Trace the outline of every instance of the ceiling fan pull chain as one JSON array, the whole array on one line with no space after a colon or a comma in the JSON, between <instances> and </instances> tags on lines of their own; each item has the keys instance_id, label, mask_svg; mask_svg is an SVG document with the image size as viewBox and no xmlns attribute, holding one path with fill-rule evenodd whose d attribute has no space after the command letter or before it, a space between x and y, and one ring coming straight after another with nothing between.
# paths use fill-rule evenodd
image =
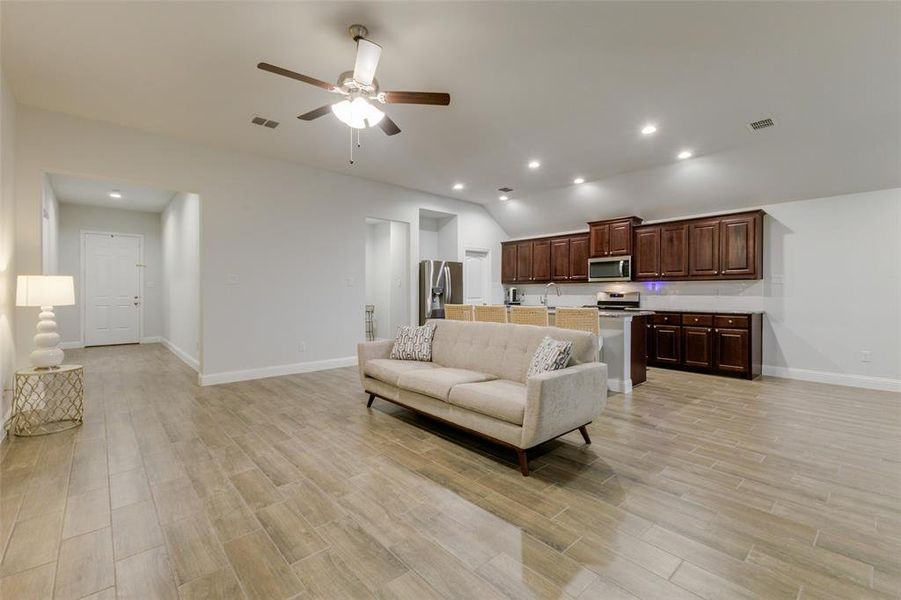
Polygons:
<instances>
[{"instance_id":1,"label":"ceiling fan pull chain","mask_svg":"<svg viewBox=\"0 0 901 600\"><path fill-rule=\"evenodd\" d=\"M349 162L351 166L352 165L354 164L353 155L353 149L354 145L353 140L353 128L349 128L350 130L350 158Z\"/></svg>"}]
</instances>

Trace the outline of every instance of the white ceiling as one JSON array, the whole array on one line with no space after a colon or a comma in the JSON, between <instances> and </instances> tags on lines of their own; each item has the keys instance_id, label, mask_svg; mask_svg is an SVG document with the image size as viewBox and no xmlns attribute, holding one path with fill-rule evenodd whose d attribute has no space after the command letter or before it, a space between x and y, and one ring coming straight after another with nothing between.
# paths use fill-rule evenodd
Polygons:
<instances>
[{"instance_id":1,"label":"white ceiling","mask_svg":"<svg viewBox=\"0 0 901 600\"><path fill-rule=\"evenodd\" d=\"M2 58L5 73L19 102L188 139L314 165L443 195L483 202L511 234L577 227L587 219L632 214L653 218L901 185L901 3L693 2L392 2L388 3L168 2L2 2ZM390 106L387 111L404 132L390 139L377 130L365 132L355 166L348 167L348 130L330 115L313 122L299 122L295 116L333 100L325 91L255 69L264 60L328 81L353 66L354 48L345 28L356 21L368 25L371 38L384 47L378 77L383 89L451 92L451 107ZM777 128L751 134L744 124L770 115L778 121ZM275 131L249 124L256 113L282 122ZM511 203L499 204L496 187L515 187ZM647 138L637 132L647 120L659 124L659 133ZM677 164L673 155L686 146L697 157ZM531 157L541 159L543 168L531 172L524 166ZM591 182L576 188L569 183L579 174ZM466 182L466 190L451 192L454 181Z\"/></svg>"},{"instance_id":2,"label":"white ceiling","mask_svg":"<svg viewBox=\"0 0 901 600\"><path fill-rule=\"evenodd\" d=\"M61 174L49 173L48 178L58 202L123 209L150 212L162 212L174 196L174 192L115 182L97 180ZM113 191L118 191L122 197L118 199L108 196Z\"/></svg>"}]
</instances>

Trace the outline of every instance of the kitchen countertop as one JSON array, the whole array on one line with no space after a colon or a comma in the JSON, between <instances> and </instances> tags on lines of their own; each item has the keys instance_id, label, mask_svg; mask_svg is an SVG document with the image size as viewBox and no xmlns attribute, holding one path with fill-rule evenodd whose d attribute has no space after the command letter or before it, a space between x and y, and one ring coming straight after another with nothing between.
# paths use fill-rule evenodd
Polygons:
<instances>
[{"instance_id":1,"label":"kitchen countertop","mask_svg":"<svg viewBox=\"0 0 901 600\"><path fill-rule=\"evenodd\" d=\"M702 314L725 315L745 315L764 314L764 311L742 310L731 310L687 309L681 309L673 308L671 309L655 309L654 313L681 313Z\"/></svg>"},{"instance_id":2,"label":"kitchen countertop","mask_svg":"<svg viewBox=\"0 0 901 600\"><path fill-rule=\"evenodd\" d=\"M621 310L607 311L598 309L599 317L606 318L621 318L637 316L645 316L655 314L654 311L642 309L640 310ZM551 315L555 315L557 307L548 307L548 313ZM539 307L542 305L516 305L514 306ZM508 311L509 311L511 305L507 305ZM585 308L583 307L571 307L574 308ZM561 308L572 308L567 306Z\"/></svg>"},{"instance_id":3,"label":"kitchen countertop","mask_svg":"<svg viewBox=\"0 0 901 600\"><path fill-rule=\"evenodd\" d=\"M607 318L622 318L628 316L646 316L661 313L681 313L702 314L725 315L753 315L757 314L762 315L765 311L741 310L678 309L677 308L663 309L647 309L643 308L638 310L611 311L599 310L599 316ZM548 307L549 314L555 314L556 307ZM536 307L542 305L514 305L517 306ZM511 305L507 305L508 311Z\"/></svg>"}]
</instances>

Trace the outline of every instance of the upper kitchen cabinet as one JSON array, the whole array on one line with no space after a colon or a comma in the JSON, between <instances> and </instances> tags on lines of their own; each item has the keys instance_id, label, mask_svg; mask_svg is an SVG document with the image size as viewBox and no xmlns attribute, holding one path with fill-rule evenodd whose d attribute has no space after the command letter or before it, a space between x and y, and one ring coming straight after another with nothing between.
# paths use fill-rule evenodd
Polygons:
<instances>
[{"instance_id":1,"label":"upper kitchen cabinet","mask_svg":"<svg viewBox=\"0 0 901 600\"><path fill-rule=\"evenodd\" d=\"M532 281L532 259L533 241L516 242L516 253L517 251L515 276L514 281L520 283Z\"/></svg>"},{"instance_id":2,"label":"upper kitchen cabinet","mask_svg":"<svg viewBox=\"0 0 901 600\"><path fill-rule=\"evenodd\" d=\"M594 258L601 257L630 255L632 251L632 228L642 222L638 217L628 217L630 218L593 222L589 223L589 237L590 257Z\"/></svg>"},{"instance_id":3,"label":"upper kitchen cabinet","mask_svg":"<svg viewBox=\"0 0 901 600\"><path fill-rule=\"evenodd\" d=\"M546 240L537 240L532 242L532 254L531 281L548 281L551 277L551 241Z\"/></svg>"},{"instance_id":4,"label":"upper kitchen cabinet","mask_svg":"<svg viewBox=\"0 0 901 600\"><path fill-rule=\"evenodd\" d=\"M550 240L551 274L551 279L556 281L563 280L569 280L570 276L571 265L570 261L571 247L570 239L566 237L554 238Z\"/></svg>"},{"instance_id":5,"label":"upper kitchen cabinet","mask_svg":"<svg viewBox=\"0 0 901 600\"><path fill-rule=\"evenodd\" d=\"M570 267L569 278L570 281L587 281L588 277L589 239L589 234L582 234L570 237L569 252Z\"/></svg>"},{"instance_id":6,"label":"upper kitchen cabinet","mask_svg":"<svg viewBox=\"0 0 901 600\"><path fill-rule=\"evenodd\" d=\"M502 283L511 283L516 281L517 253L517 249L516 244L510 243L502 243L501 267Z\"/></svg>"},{"instance_id":7,"label":"upper kitchen cabinet","mask_svg":"<svg viewBox=\"0 0 901 600\"><path fill-rule=\"evenodd\" d=\"M762 279L763 234L763 211L749 212L693 221L689 223L689 277L701 279Z\"/></svg>"},{"instance_id":8,"label":"upper kitchen cabinet","mask_svg":"<svg viewBox=\"0 0 901 600\"><path fill-rule=\"evenodd\" d=\"M755 279L762 278L762 211L749 212L701 219L668 222L636 227L633 239L633 278L637 280L661 279L674 280Z\"/></svg>"}]
</instances>

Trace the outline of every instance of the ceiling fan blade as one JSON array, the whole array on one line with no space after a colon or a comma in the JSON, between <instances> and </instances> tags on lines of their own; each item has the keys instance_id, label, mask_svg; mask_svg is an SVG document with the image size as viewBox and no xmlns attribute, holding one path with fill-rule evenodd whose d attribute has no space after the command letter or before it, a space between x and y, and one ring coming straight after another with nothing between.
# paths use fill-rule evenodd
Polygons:
<instances>
[{"instance_id":1,"label":"ceiling fan blade","mask_svg":"<svg viewBox=\"0 0 901 600\"><path fill-rule=\"evenodd\" d=\"M379 45L372 42L364 38L357 38L357 51L353 75L353 79L359 83L368 86L372 84L382 49Z\"/></svg>"},{"instance_id":2,"label":"ceiling fan blade","mask_svg":"<svg viewBox=\"0 0 901 600\"><path fill-rule=\"evenodd\" d=\"M394 91L383 92L385 102L390 104L394 103L432 105L438 105L447 106L450 102L450 95L446 93L424 92Z\"/></svg>"},{"instance_id":3,"label":"ceiling fan blade","mask_svg":"<svg viewBox=\"0 0 901 600\"><path fill-rule=\"evenodd\" d=\"M298 116L297 118L302 120L311 121L315 119L319 118L331 112L332 105L328 104Z\"/></svg>"},{"instance_id":4,"label":"ceiling fan blade","mask_svg":"<svg viewBox=\"0 0 901 600\"><path fill-rule=\"evenodd\" d=\"M267 63L262 62L257 65L259 69L303 82L331 91L335 91L335 86L326 82Z\"/></svg>"},{"instance_id":5,"label":"ceiling fan blade","mask_svg":"<svg viewBox=\"0 0 901 600\"><path fill-rule=\"evenodd\" d=\"M396 125L397 124L386 115L378 122L379 127L389 136L395 135L401 132L400 128Z\"/></svg>"}]
</instances>

